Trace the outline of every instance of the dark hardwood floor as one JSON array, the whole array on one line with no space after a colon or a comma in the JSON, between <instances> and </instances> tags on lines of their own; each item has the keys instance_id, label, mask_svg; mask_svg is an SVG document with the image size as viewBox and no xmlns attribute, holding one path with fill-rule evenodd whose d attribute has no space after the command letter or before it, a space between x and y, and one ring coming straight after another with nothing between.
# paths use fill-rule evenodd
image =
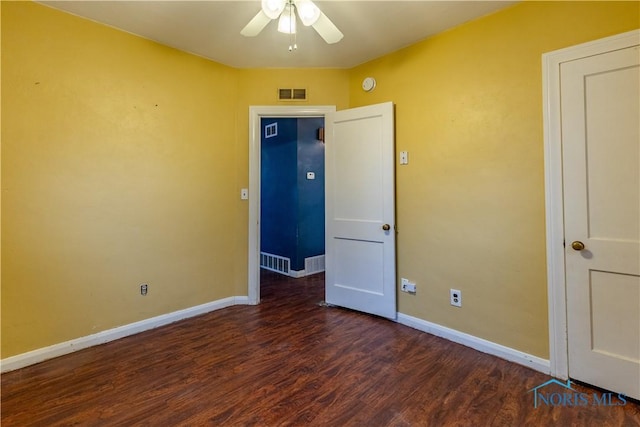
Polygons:
<instances>
[{"instance_id":1,"label":"dark hardwood floor","mask_svg":"<svg viewBox=\"0 0 640 427\"><path fill-rule=\"evenodd\" d=\"M509 426L640 426L640 406L631 400L622 406L583 405L534 407L532 388L550 380L549 376L390 321L342 309L322 307L324 276L320 274L303 279L291 279L265 272L262 284L262 303L258 306L234 306L1 375L1 426L113 425L188 426ZM577 390L588 395L602 391L575 384ZM562 394L563 388L552 384L552 391Z\"/></svg>"}]
</instances>

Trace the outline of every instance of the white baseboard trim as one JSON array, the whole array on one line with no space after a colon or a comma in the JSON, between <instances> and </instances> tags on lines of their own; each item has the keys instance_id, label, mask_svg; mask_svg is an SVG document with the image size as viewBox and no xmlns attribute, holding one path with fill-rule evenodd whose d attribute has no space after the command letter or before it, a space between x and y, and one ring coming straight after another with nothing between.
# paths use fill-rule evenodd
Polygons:
<instances>
[{"instance_id":1,"label":"white baseboard trim","mask_svg":"<svg viewBox=\"0 0 640 427\"><path fill-rule=\"evenodd\" d=\"M53 358L94 346L102 344L182 320L234 305L250 305L249 297L245 296L234 296L161 315L75 339L6 358L0 360L0 372L4 373L31 365Z\"/></svg>"},{"instance_id":2,"label":"white baseboard trim","mask_svg":"<svg viewBox=\"0 0 640 427\"><path fill-rule=\"evenodd\" d=\"M289 270L289 276L295 278L300 278L306 276L306 274L305 270Z\"/></svg>"},{"instance_id":3,"label":"white baseboard trim","mask_svg":"<svg viewBox=\"0 0 640 427\"><path fill-rule=\"evenodd\" d=\"M248 296L236 296L232 298L234 298L234 303L231 305L257 305L257 302L251 302Z\"/></svg>"},{"instance_id":4,"label":"white baseboard trim","mask_svg":"<svg viewBox=\"0 0 640 427\"><path fill-rule=\"evenodd\" d=\"M401 313L398 313L397 322L413 328L448 340L503 359L522 365L546 374L551 374L550 361L480 338L449 328Z\"/></svg>"},{"instance_id":5,"label":"white baseboard trim","mask_svg":"<svg viewBox=\"0 0 640 427\"><path fill-rule=\"evenodd\" d=\"M305 270L290 270L289 272L289 276L295 278L299 278L309 276L309 275L319 273L317 272L312 272L310 273Z\"/></svg>"}]
</instances>

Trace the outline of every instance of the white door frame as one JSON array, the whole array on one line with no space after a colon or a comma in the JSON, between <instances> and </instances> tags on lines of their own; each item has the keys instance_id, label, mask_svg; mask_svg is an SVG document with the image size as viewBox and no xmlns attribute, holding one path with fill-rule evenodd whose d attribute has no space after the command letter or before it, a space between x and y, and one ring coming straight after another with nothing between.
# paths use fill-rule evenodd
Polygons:
<instances>
[{"instance_id":1,"label":"white door frame","mask_svg":"<svg viewBox=\"0 0 640 427\"><path fill-rule=\"evenodd\" d=\"M250 106L249 111L249 200L248 267L248 294L249 304L258 304L260 300L260 195L261 135L261 117L324 117L328 114L336 111L336 106Z\"/></svg>"},{"instance_id":2,"label":"white door frame","mask_svg":"<svg viewBox=\"0 0 640 427\"><path fill-rule=\"evenodd\" d=\"M545 175L546 229L549 330L551 375L565 380L569 377L568 354L567 317L565 266L565 250L564 245L565 233L563 215L563 176L560 101L560 67L562 63L632 46L638 45L640 38L640 29L548 53L542 55L544 144Z\"/></svg>"}]
</instances>

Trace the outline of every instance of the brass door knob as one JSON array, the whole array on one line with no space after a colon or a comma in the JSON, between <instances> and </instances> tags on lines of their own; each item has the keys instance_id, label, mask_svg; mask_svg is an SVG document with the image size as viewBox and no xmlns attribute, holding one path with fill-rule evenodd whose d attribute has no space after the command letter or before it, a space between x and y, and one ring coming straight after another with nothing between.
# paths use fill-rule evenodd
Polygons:
<instances>
[{"instance_id":1,"label":"brass door knob","mask_svg":"<svg viewBox=\"0 0 640 427\"><path fill-rule=\"evenodd\" d=\"M583 242L578 241L574 241L571 245L572 248L577 251L581 251L585 249L585 246Z\"/></svg>"},{"instance_id":2,"label":"brass door knob","mask_svg":"<svg viewBox=\"0 0 640 427\"><path fill-rule=\"evenodd\" d=\"M384 224L382 227L383 230L385 231L389 231L391 227L390 226L389 224Z\"/></svg>"}]
</instances>

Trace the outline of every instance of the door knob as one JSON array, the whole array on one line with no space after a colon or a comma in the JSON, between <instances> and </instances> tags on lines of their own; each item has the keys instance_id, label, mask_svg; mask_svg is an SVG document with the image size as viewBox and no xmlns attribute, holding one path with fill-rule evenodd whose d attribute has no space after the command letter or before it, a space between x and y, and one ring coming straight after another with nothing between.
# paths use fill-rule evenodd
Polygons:
<instances>
[{"instance_id":1,"label":"door knob","mask_svg":"<svg viewBox=\"0 0 640 427\"><path fill-rule=\"evenodd\" d=\"M572 248L577 251L581 251L585 249L585 246L583 242L579 241L573 241L571 245Z\"/></svg>"},{"instance_id":2,"label":"door knob","mask_svg":"<svg viewBox=\"0 0 640 427\"><path fill-rule=\"evenodd\" d=\"M382 224L382 229L385 231L389 231L391 227L390 226L389 224L384 224L383 226Z\"/></svg>"}]
</instances>

